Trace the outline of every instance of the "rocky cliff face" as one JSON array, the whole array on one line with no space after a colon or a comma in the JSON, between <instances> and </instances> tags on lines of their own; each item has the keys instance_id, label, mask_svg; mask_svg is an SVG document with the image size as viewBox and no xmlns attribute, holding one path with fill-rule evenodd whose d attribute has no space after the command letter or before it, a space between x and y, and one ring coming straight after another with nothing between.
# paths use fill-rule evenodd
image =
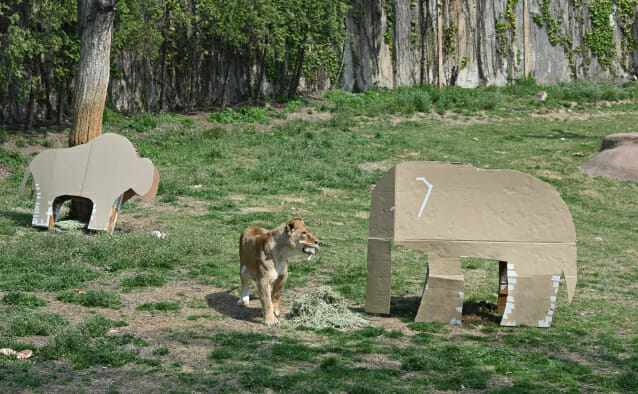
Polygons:
<instances>
[{"instance_id":1,"label":"rocky cliff face","mask_svg":"<svg viewBox=\"0 0 638 394\"><path fill-rule=\"evenodd\" d=\"M638 27L634 26L638 9L638 4L618 0L354 0L345 22L349 37L344 46L340 81L329 81L325 71L320 68L315 77L300 82L300 93L323 91L332 87L357 92L379 87L393 88L426 84L445 86L473 87L487 85L503 86L512 81L529 76L541 84L578 80L607 81L627 80L638 73ZM204 54L187 48L189 64L178 64L171 69L162 69L144 54L121 51L116 58L117 71L111 77L107 101L118 110L133 112L144 110L184 110L200 106L225 105L242 102L260 96L275 97L286 91L287 81L274 81L264 77L264 65L251 64L251 58L234 55L220 43L213 43ZM61 92L46 90L33 108L40 120L60 107L70 108L70 87ZM0 123L25 122L27 101L9 103L0 109Z\"/></svg>"},{"instance_id":2,"label":"rocky cliff face","mask_svg":"<svg viewBox=\"0 0 638 394\"><path fill-rule=\"evenodd\" d=\"M601 81L625 79L636 73L638 52L627 45L638 38L633 24L636 8L631 12L622 11L613 1L527 0L476 1L472 0L370 1L360 0L354 3L346 23L352 35L346 46L346 66L341 85L347 90L366 90L375 86L396 87L429 84L448 86L475 87L481 85L504 85L511 81L527 76L533 77L542 84L582 79ZM606 38L597 41L589 36ZM598 14L593 16L592 6ZM603 55L615 53L613 57Z\"/></svg>"}]
</instances>

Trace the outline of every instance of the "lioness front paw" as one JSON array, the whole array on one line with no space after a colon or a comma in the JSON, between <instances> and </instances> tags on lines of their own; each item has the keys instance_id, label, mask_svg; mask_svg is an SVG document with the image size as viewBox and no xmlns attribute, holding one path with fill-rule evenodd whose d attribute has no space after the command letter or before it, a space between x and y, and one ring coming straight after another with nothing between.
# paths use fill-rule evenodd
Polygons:
<instances>
[{"instance_id":1,"label":"lioness front paw","mask_svg":"<svg viewBox=\"0 0 638 394\"><path fill-rule=\"evenodd\" d=\"M265 319L265 324L269 327L275 326L279 326L280 324L279 320L274 316Z\"/></svg>"},{"instance_id":2,"label":"lioness front paw","mask_svg":"<svg viewBox=\"0 0 638 394\"><path fill-rule=\"evenodd\" d=\"M249 303L249 297L240 297L237 302L237 304L243 306L247 306Z\"/></svg>"}]
</instances>

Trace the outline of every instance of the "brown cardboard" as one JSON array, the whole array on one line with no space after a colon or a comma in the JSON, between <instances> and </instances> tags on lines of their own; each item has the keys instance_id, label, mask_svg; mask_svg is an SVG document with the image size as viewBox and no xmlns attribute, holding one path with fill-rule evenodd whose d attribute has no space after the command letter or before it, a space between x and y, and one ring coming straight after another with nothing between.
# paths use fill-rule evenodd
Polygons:
<instances>
[{"instance_id":1,"label":"brown cardboard","mask_svg":"<svg viewBox=\"0 0 638 394\"><path fill-rule=\"evenodd\" d=\"M459 257L474 257L499 260L502 274L495 280L503 315L501 325L514 326L523 324L531 326L549 327L553 316L560 277L564 273L570 302L574 294L576 282L576 255L575 232L571 216L564 202L551 186L527 174L508 170L480 170L471 166L433 162L407 162L398 165L385 174L374 189L371 202L366 303L366 311L374 313L388 313L390 308L391 242L428 254L428 277L415 321L439 321L460 325L464 295L463 290L464 282Z\"/></svg>"},{"instance_id":2,"label":"brown cardboard","mask_svg":"<svg viewBox=\"0 0 638 394\"><path fill-rule=\"evenodd\" d=\"M65 201L74 197L86 198L92 202L93 208L88 228L92 230L102 230L112 233L122 204L133 196L138 195L146 201L150 201L157 193L159 182L159 172L149 159L141 158L129 140L118 134L106 133L84 144L64 149L52 149L44 151L35 157L25 171L25 175L20 190L22 194L30 174L33 174L36 199L32 225L50 228L54 225L61 205Z\"/></svg>"}]
</instances>

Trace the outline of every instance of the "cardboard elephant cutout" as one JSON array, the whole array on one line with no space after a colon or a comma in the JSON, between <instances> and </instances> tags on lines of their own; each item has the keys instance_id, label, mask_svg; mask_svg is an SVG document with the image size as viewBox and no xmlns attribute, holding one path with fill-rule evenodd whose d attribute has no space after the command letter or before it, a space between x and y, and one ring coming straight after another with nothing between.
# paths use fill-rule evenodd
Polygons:
<instances>
[{"instance_id":1,"label":"cardboard elephant cutout","mask_svg":"<svg viewBox=\"0 0 638 394\"><path fill-rule=\"evenodd\" d=\"M31 173L33 175L36 198L32 225L50 228L54 225L63 202L74 197L89 198L93 206L88 228L92 230L104 230L112 233L122 204L133 196L138 195L145 201L150 201L157 193L159 182L159 172L149 159L140 157L131 142L123 136L111 132L95 138L87 143L70 148L45 150L35 157L27 168L20 189L21 194Z\"/></svg>"},{"instance_id":2,"label":"cardboard elephant cutout","mask_svg":"<svg viewBox=\"0 0 638 394\"><path fill-rule=\"evenodd\" d=\"M391 254L392 242L428 254L428 272L421 302L415 320L420 322L437 321L460 325L462 312L464 279L459 257L473 257L500 260L499 310L502 314L501 326L525 325L549 328L553 317L561 273L564 273L570 303L575 290L577 274L575 232L571 216L566 205L553 187L529 175L511 170L480 170L472 166L432 162L407 162L398 165L386 173L377 184L372 195L367 265L366 311L373 313L388 313L390 308L391 270Z\"/></svg>"}]
</instances>

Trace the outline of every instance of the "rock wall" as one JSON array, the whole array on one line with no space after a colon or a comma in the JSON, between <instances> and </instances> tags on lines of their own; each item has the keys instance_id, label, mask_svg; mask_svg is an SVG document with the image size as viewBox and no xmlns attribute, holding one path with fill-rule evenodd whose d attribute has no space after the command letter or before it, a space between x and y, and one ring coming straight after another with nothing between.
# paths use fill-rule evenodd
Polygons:
<instances>
[{"instance_id":1,"label":"rock wall","mask_svg":"<svg viewBox=\"0 0 638 394\"><path fill-rule=\"evenodd\" d=\"M636 73L638 53L635 49L624 49L623 45L628 39L622 29L629 24L631 31L630 38L636 41L635 9L628 22L624 20L617 5L608 16L613 32L612 45L617 57L607 66L601 65L586 41L587 35L595 30L589 8L596 1L584 1L577 7L572 0L520 0L478 1L470 0L370 1L360 0L354 2L346 24L352 35L346 46L346 66L341 83L345 90L367 90L376 86L392 88L422 84L469 87L484 85L505 85L510 81L529 76L544 84L583 79L601 82L627 79Z\"/></svg>"},{"instance_id":2,"label":"rock wall","mask_svg":"<svg viewBox=\"0 0 638 394\"><path fill-rule=\"evenodd\" d=\"M529 75L541 84L580 80L607 82L631 79L638 71L638 27L634 25L638 4L631 4L630 10L620 8L614 0L501 0L487 1L464 0L354 0L344 22L349 35L344 45L340 81L330 81L321 67L311 82L300 80L299 93L314 93L337 87L356 93L378 87L392 88L421 85L473 87L491 85L501 86ZM179 49L171 68L163 69L146 54L123 50L115 56L116 71L111 74L107 104L123 111L160 110L178 111L240 103L262 96L275 97L287 93L288 80L270 80L264 76L265 65L253 64L250 57L237 55L220 44L212 42ZM62 104L67 114L71 107L71 83L58 91L47 89L40 92L34 106L35 119L50 119ZM0 107L0 124L25 123L28 101L16 99ZM594 33L602 33L605 38L601 43L587 39ZM190 59L180 64L181 57Z\"/></svg>"}]
</instances>

